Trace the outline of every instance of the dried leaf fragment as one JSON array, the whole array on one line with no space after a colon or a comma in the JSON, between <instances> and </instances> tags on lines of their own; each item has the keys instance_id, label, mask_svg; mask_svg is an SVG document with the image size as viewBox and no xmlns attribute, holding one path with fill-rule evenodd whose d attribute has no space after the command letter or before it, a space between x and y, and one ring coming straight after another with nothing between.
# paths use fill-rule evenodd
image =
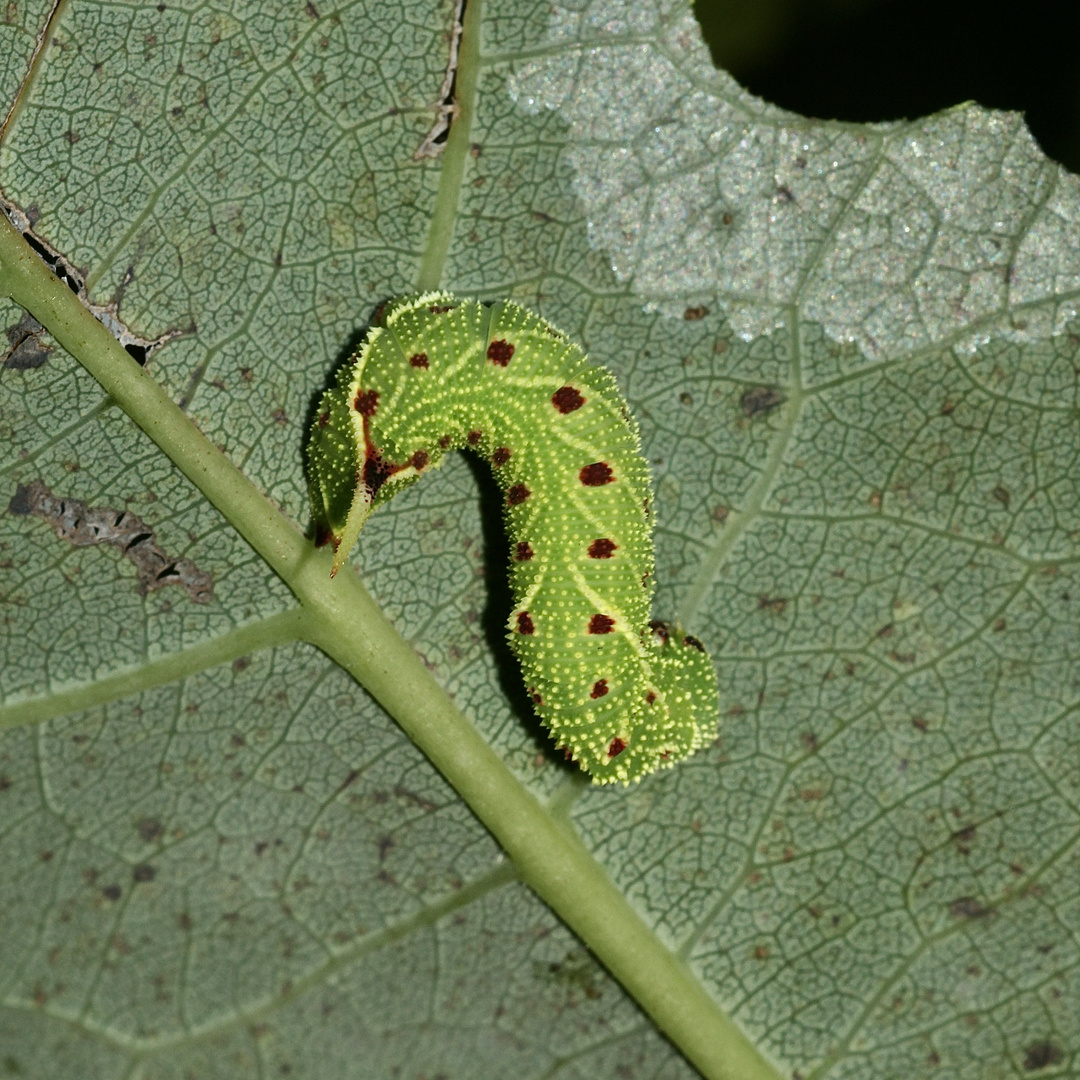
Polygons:
<instances>
[{"instance_id":1,"label":"dried leaf fragment","mask_svg":"<svg viewBox=\"0 0 1080 1080\"><path fill-rule=\"evenodd\" d=\"M207 603L213 598L213 581L209 574L187 559L172 559L156 542L151 528L129 511L103 507L89 507L84 501L54 495L44 482L36 480L26 485L20 484L8 505L9 514L37 516L50 524L57 536L77 547L107 544L114 546L135 565L138 575L138 593L143 596L168 585L179 585L194 603Z\"/></svg>"}]
</instances>

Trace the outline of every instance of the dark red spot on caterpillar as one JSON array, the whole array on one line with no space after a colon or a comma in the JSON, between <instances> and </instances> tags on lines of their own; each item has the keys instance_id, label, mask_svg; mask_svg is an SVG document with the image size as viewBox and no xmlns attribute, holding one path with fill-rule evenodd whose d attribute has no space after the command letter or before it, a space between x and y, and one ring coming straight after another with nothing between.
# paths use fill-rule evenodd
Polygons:
<instances>
[{"instance_id":1,"label":"dark red spot on caterpillar","mask_svg":"<svg viewBox=\"0 0 1080 1080\"><path fill-rule=\"evenodd\" d=\"M598 538L591 543L588 549L587 553L590 558L597 559L603 559L610 558L615 550L617 550L617 545L611 540L607 538Z\"/></svg>"},{"instance_id":2,"label":"dark red spot on caterpillar","mask_svg":"<svg viewBox=\"0 0 1080 1080\"><path fill-rule=\"evenodd\" d=\"M593 685L590 697L594 700L606 695L609 691L609 688L606 679L600 679Z\"/></svg>"},{"instance_id":3,"label":"dark red spot on caterpillar","mask_svg":"<svg viewBox=\"0 0 1080 1080\"><path fill-rule=\"evenodd\" d=\"M507 447L503 446L496 449L492 456L492 462L496 467L500 467L505 464L511 458L511 450Z\"/></svg>"},{"instance_id":4,"label":"dark red spot on caterpillar","mask_svg":"<svg viewBox=\"0 0 1080 1080\"><path fill-rule=\"evenodd\" d=\"M525 484L515 484L507 491L507 501L508 505L513 506L521 504L532 494Z\"/></svg>"},{"instance_id":5,"label":"dark red spot on caterpillar","mask_svg":"<svg viewBox=\"0 0 1080 1080\"><path fill-rule=\"evenodd\" d=\"M612 617L599 613L593 615L590 620L588 628L588 633L593 634L606 634L612 631L615 625L615 621Z\"/></svg>"},{"instance_id":6,"label":"dark red spot on caterpillar","mask_svg":"<svg viewBox=\"0 0 1080 1080\"><path fill-rule=\"evenodd\" d=\"M494 364L498 366L506 367L513 355L515 350L515 346L505 340L495 340L490 343L487 352L487 357Z\"/></svg>"},{"instance_id":7,"label":"dark red spot on caterpillar","mask_svg":"<svg viewBox=\"0 0 1080 1080\"><path fill-rule=\"evenodd\" d=\"M566 385L557 390L552 397L552 403L559 413L566 415L582 407L586 400L577 389L572 386Z\"/></svg>"},{"instance_id":8,"label":"dark red spot on caterpillar","mask_svg":"<svg viewBox=\"0 0 1080 1080\"><path fill-rule=\"evenodd\" d=\"M643 508L645 516L648 517L650 516L650 511L648 501L646 498L643 502Z\"/></svg>"},{"instance_id":9,"label":"dark red spot on caterpillar","mask_svg":"<svg viewBox=\"0 0 1080 1080\"><path fill-rule=\"evenodd\" d=\"M409 361L410 365L418 369L427 369L429 366L429 360L426 352L421 352L410 356Z\"/></svg>"},{"instance_id":10,"label":"dark red spot on caterpillar","mask_svg":"<svg viewBox=\"0 0 1080 1080\"><path fill-rule=\"evenodd\" d=\"M517 542L516 548L515 561L530 561L533 557L534 553L528 541Z\"/></svg>"},{"instance_id":11,"label":"dark red spot on caterpillar","mask_svg":"<svg viewBox=\"0 0 1080 1080\"><path fill-rule=\"evenodd\" d=\"M320 428L325 427L329 421L330 415L329 411L326 411L319 415L317 423Z\"/></svg>"},{"instance_id":12,"label":"dark red spot on caterpillar","mask_svg":"<svg viewBox=\"0 0 1080 1080\"><path fill-rule=\"evenodd\" d=\"M649 627L662 644L666 644L669 639L669 630L667 624L661 621L650 621Z\"/></svg>"},{"instance_id":13,"label":"dark red spot on caterpillar","mask_svg":"<svg viewBox=\"0 0 1080 1080\"><path fill-rule=\"evenodd\" d=\"M622 739L616 737L611 742L608 748L607 753L609 758L613 758L625 750L627 745Z\"/></svg>"},{"instance_id":14,"label":"dark red spot on caterpillar","mask_svg":"<svg viewBox=\"0 0 1080 1080\"><path fill-rule=\"evenodd\" d=\"M579 477L582 484L586 486L602 486L615 480L610 464L601 461L590 464L580 470Z\"/></svg>"},{"instance_id":15,"label":"dark red spot on caterpillar","mask_svg":"<svg viewBox=\"0 0 1080 1080\"><path fill-rule=\"evenodd\" d=\"M652 705L656 700L656 694L650 690L647 694L645 699L647 704Z\"/></svg>"},{"instance_id":16,"label":"dark red spot on caterpillar","mask_svg":"<svg viewBox=\"0 0 1080 1080\"><path fill-rule=\"evenodd\" d=\"M378 405L379 393L375 390L359 391L354 402L354 406L355 410L365 417L369 417L375 414Z\"/></svg>"},{"instance_id":17,"label":"dark red spot on caterpillar","mask_svg":"<svg viewBox=\"0 0 1080 1080\"><path fill-rule=\"evenodd\" d=\"M469 445L475 446L482 440L482 432L478 430L472 430L467 435L467 441Z\"/></svg>"},{"instance_id":18,"label":"dark red spot on caterpillar","mask_svg":"<svg viewBox=\"0 0 1080 1080\"><path fill-rule=\"evenodd\" d=\"M429 311L433 314L442 314L454 310L454 305L447 305L445 306L430 306Z\"/></svg>"},{"instance_id":19,"label":"dark red spot on caterpillar","mask_svg":"<svg viewBox=\"0 0 1080 1080\"><path fill-rule=\"evenodd\" d=\"M446 449L452 444L452 436L447 434L440 437L438 445L441 449Z\"/></svg>"},{"instance_id":20,"label":"dark red spot on caterpillar","mask_svg":"<svg viewBox=\"0 0 1080 1080\"><path fill-rule=\"evenodd\" d=\"M410 460L412 465L417 471L421 470L428 464L429 458L427 451L421 449L415 452Z\"/></svg>"},{"instance_id":21,"label":"dark red spot on caterpillar","mask_svg":"<svg viewBox=\"0 0 1080 1080\"><path fill-rule=\"evenodd\" d=\"M683 645L695 648L701 652L705 652L703 644L695 637L687 634L683 639Z\"/></svg>"},{"instance_id":22,"label":"dark red spot on caterpillar","mask_svg":"<svg viewBox=\"0 0 1080 1080\"><path fill-rule=\"evenodd\" d=\"M543 702L541 695L534 690L530 694L535 705L540 706L544 703Z\"/></svg>"},{"instance_id":23,"label":"dark red spot on caterpillar","mask_svg":"<svg viewBox=\"0 0 1080 1080\"><path fill-rule=\"evenodd\" d=\"M519 633L529 635L533 634L535 629L533 621L528 611L522 611L517 616L517 629Z\"/></svg>"},{"instance_id":24,"label":"dark red spot on caterpillar","mask_svg":"<svg viewBox=\"0 0 1080 1080\"><path fill-rule=\"evenodd\" d=\"M370 491L374 495L391 475L397 470L390 464L374 453L369 452L369 455L365 461L363 468L363 479L365 484Z\"/></svg>"}]
</instances>

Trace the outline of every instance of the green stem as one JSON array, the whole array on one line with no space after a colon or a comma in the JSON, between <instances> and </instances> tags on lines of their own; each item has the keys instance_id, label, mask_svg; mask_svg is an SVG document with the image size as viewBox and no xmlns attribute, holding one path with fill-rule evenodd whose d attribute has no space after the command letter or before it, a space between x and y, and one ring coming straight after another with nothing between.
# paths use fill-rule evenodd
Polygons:
<instances>
[{"instance_id":1,"label":"green stem","mask_svg":"<svg viewBox=\"0 0 1080 1080\"><path fill-rule=\"evenodd\" d=\"M380 702L483 822L516 865L521 876L582 940L709 1080L778 1080L779 1075L705 991L685 963L662 945L570 828L557 821L510 771L435 681L411 647L397 634L353 572L329 578L330 552L316 550L303 535L199 429L36 255L0 213L0 292L33 314L242 535L295 594L305 614L297 631L344 668Z\"/></svg>"}]
</instances>

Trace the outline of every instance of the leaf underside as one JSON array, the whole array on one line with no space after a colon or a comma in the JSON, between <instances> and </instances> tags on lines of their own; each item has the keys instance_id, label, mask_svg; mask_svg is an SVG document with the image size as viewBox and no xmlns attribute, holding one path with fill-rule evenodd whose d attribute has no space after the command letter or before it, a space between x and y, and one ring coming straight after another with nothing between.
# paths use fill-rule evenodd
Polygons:
<instances>
[{"instance_id":1,"label":"leaf underside","mask_svg":"<svg viewBox=\"0 0 1080 1080\"><path fill-rule=\"evenodd\" d=\"M302 446L313 403L382 300L417 288L421 268L440 262L440 285L470 296L510 296L545 314L614 372L640 425L656 488L657 616L680 618L717 659L722 701L721 739L681 767L628 790L589 790L549 748L503 645L505 545L488 481L459 457L372 516L355 559L382 609L527 788L569 820L627 898L785 1077L1001 1078L1075 1074L1080 1048L1078 654L1080 185L1039 153L1019 118L969 106L913 123L864 127L801 120L750 97L712 67L685 4L487 5L468 142L418 163L446 67L453 4L114 6L13 4L0 29L1 194L141 340L178 333L149 356L148 370L286 515L307 526ZM0 1074L52 1077L690 1077L695 1071L514 872L467 806L360 686L297 633L291 591L63 349L3 300L10 349L0 372L0 606ZM116 537L125 513L151 531L145 551L208 576L212 595L150 580ZM35 483L96 513L107 536L87 537L27 494Z\"/></svg>"}]
</instances>

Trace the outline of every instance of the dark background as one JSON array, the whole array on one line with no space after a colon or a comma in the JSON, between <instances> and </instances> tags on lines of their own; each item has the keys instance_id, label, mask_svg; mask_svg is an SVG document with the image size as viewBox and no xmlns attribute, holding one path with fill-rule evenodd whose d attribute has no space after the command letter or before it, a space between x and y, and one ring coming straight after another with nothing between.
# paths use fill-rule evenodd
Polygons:
<instances>
[{"instance_id":1,"label":"dark background","mask_svg":"<svg viewBox=\"0 0 1080 1080\"><path fill-rule=\"evenodd\" d=\"M962 0L695 0L695 10L715 61L753 93L805 116L861 122L916 118L968 100L992 107L1024 112L1032 134L1050 158L1080 173L1080 0L975 3Z\"/></svg>"}]
</instances>

